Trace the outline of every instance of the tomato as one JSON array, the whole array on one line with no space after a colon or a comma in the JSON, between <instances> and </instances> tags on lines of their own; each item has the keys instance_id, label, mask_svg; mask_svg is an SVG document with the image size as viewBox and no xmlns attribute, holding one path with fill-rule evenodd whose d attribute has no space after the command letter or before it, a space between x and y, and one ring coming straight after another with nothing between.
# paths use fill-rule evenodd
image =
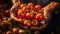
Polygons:
<instances>
[{"instance_id":1,"label":"tomato","mask_svg":"<svg viewBox=\"0 0 60 34\"><path fill-rule=\"evenodd\" d=\"M23 11L26 10L26 7L23 7L22 9Z\"/></svg>"},{"instance_id":2,"label":"tomato","mask_svg":"<svg viewBox=\"0 0 60 34\"><path fill-rule=\"evenodd\" d=\"M31 9L27 9L23 12L27 12L26 13L31 11L29 10Z\"/></svg>"},{"instance_id":3,"label":"tomato","mask_svg":"<svg viewBox=\"0 0 60 34\"><path fill-rule=\"evenodd\" d=\"M28 3L28 7L32 9L34 6L34 4L32 3Z\"/></svg>"},{"instance_id":4,"label":"tomato","mask_svg":"<svg viewBox=\"0 0 60 34\"><path fill-rule=\"evenodd\" d=\"M18 11L18 18L23 18L25 15L21 12L23 12L20 8Z\"/></svg>"},{"instance_id":5,"label":"tomato","mask_svg":"<svg viewBox=\"0 0 60 34\"><path fill-rule=\"evenodd\" d=\"M17 28L13 28L13 33L18 33L18 29Z\"/></svg>"},{"instance_id":6,"label":"tomato","mask_svg":"<svg viewBox=\"0 0 60 34\"><path fill-rule=\"evenodd\" d=\"M7 31L6 34L13 34L9 31Z\"/></svg>"},{"instance_id":7,"label":"tomato","mask_svg":"<svg viewBox=\"0 0 60 34\"><path fill-rule=\"evenodd\" d=\"M38 5L36 5L35 8L37 10L41 10L42 8L42 6Z\"/></svg>"},{"instance_id":8,"label":"tomato","mask_svg":"<svg viewBox=\"0 0 60 34\"><path fill-rule=\"evenodd\" d=\"M7 21L7 17L3 17L4 22L6 19Z\"/></svg>"},{"instance_id":9,"label":"tomato","mask_svg":"<svg viewBox=\"0 0 60 34\"><path fill-rule=\"evenodd\" d=\"M8 17L3 17L3 20L6 24L7 20L6 22L7 18Z\"/></svg>"},{"instance_id":10,"label":"tomato","mask_svg":"<svg viewBox=\"0 0 60 34\"><path fill-rule=\"evenodd\" d=\"M33 19L31 23L32 23L33 26L38 26L38 21L35 19Z\"/></svg>"},{"instance_id":11,"label":"tomato","mask_svg":"<svg viewBox=\"0 0 60 34\"><path fill-rule=\"evenodd\" d=\"M26 17L29 19L35 18L34 17L34 15L29 13L26 13Z\"/></svg>"},{"instance_id":12,"label":"tomato","mask_svg":"<svg viewBox=\"0 0 60 34\"><path fill-rule=\"evenodd\" d=\"M24 6L25 8L25 4L21 4L20 6L21 10Z\"/></svg>"},{"instance_id":13,"label":"tomato","mask_svg":"<svg viewBox=\"0 0 60 34\"><path fill-rule=\"evenodd\" d=\"M35 19L39 21L42 20L44 17L44 15L40 13L38 14L37 14L35 18L37 18Z\"/></svg>"},{"instance_id":14,"label":"tomato","mask_svg":"<svg viewBox=\"0 0 60 34\"><path fill-rule=\"evenodd\" d=\"M24 23L25 26L30 27L31 25L31 24L30 20L25 20Z\"/></svg>"}]
</instances>

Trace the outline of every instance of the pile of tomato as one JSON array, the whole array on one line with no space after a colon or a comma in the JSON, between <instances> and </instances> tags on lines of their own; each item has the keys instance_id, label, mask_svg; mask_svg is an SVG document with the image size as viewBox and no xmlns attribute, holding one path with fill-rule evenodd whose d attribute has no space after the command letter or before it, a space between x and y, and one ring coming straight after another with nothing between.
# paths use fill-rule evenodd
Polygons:
<instances>
[{"instance_id":1,"label":"pile of tomato","mask_svg":"<svg viewBox=\"0 0 60 34\"><path fill-rule=\"evenodd\" d=\"M20 20L21 18L21 21L24 26L31 27L32 26L36 27L42 25L41 21L44 19L44 13L45 12L41 11L42 7L41 5L34 5L33 3L30 3L26 4L20 4L19 8L17 12L17 16Z\"/></svg>"}]
</instances>

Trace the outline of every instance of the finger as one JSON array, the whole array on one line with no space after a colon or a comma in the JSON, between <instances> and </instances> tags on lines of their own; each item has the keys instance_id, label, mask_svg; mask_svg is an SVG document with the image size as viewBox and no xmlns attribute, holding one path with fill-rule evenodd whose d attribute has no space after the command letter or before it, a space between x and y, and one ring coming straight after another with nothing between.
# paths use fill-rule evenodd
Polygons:
<instances>
[{"instance_id":1,"label":"finger","mask_svg":"<svg viewBox=\"0 0 60 34\"><path fill-rule=\"evenodd\" d=\"M13 5L17 3L19 3L20 5L20 0L12 0Z\"/></svg>"},{"instance_id":2,"label":"finger","mask_svg":"<svg viewBox=\"0 0 60 34\"><path fill-rule=\"evenodd\" d=\"M43 9L40 10L43 11L44 11L44 7Z\"/></svg>"}]
</instances>

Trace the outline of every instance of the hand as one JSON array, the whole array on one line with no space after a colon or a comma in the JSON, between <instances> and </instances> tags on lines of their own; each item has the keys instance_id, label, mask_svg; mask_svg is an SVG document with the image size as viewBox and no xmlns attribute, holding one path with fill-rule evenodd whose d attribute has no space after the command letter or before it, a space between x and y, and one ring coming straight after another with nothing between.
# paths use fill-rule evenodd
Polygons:
<instances>
[{"instance_id":1,"label":"hand","mask_svg":"<svg viewBox=\"0 0 60 34\"><path fill-rule=\"evenodd\" d=\"M44 13L44 17L45 21L43 22L45 22L42 26L38 27L31 27L32 30L40 30L40 31L44 29L48 26L48 24L50 21L51 17L51 13L45 8L44 7L41 11L45 12Z\"/></svg>"},{"instance_id":2,"label":"hand","mask_svg":"<svg viewBox=\"0 0 60 34\"><path fill-rule=\"evenodd\" d=\"M14 1L12 0L13 3L13 5L10 10L10 15L11 19L18 21L20 21L22 20L15 17L13 12L17 11L18 9L18 7L20 4L19 0L15 1L17 0L14 0Z\"/></svg>"},{"instance_id":3,"label":"hand","mask_svg":"<svg viewBox=\"0 0 60 34\"><path fill-rule=\"evenodd\" d=\"M45 13L44 14L45 24L41 26L40 27L41 30L45 29L48 25L51 19L51 12L47 9L49 8L45 7L41 10Z\"/></svg>"}]
</instances>

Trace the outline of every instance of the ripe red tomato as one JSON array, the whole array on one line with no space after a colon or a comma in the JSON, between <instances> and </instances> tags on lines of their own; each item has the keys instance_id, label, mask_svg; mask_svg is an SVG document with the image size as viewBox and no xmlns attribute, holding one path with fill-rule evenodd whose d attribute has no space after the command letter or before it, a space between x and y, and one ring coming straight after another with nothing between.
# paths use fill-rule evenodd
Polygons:
<instances>
[{"instance_id":1,"label":"ripe red tomato","mask_svg":"<svg viewBox=\"0 0 60 34\"><path fill-rule=\"evenodd\" d=\"M29 10L31 9L27 9L23 12L27 12L26 13L31 11Z\"/></svg>"},{"instance_id":2,"label":"ripe red tomato","mask_svg":"<svg viewBox=\"0 0 60 34\"><path fill-rule=\"evenodd\" d=\"M22 18L26 15L21 12L23 12L20 8L18 11L18 18Z\"/></svg>"},{"instance_id":3,"label":"ripe red tomato","mask_svg":"<svg viewBox=\"0 0 60 34\"><path fill-rule=\"evenodd\" d=\"M44 15L40 13L36 15L36 20L40 21L41 20L44 18Z\"/></svg>"},{"instance_id":4,"label":"ripe red tomato","mask_svg":"<svg viewBox=\"0 0 60 34\"><path fill-rule=\"evenodd\" d=\"M3 17L4 22L6 19L7 21L7 17Z\"/></svg>"},{"instance_id":5,"label":"ripe red tomato","mask_svg":"<svg viewBox=\"0 0 60 34\"><path fill-rule=\"evenodd\" d=\"M18 33L18 29L17 28L13 28L13 33Z\"/></svg>"},{"instance_id":6,"label":"ripe red tomato","mask_svg":"<svg viewBox=\"0 0 60 34\"><path fill-rule=\"evenodd\" d=\"M33 19L31 23L32 23L33 26L38 26L38 21L35 19Z\"/></svg>"},{"instance_id":7,"label":"ripe red tomato","mask_svg":"<svg viewBox=\"0 0 60 34\"><path fill-rule=\"evenodd\" d=\"M9 31L7 31L6 34L13 34Z\"/></svg>"},{"instance_id":8,"label":"ripe red tomato","mask_svg":"<svg viewBox=\"0 0 60 34\"><path fill-rule=\"evenodd\" d=\"M26 10L26 7L23 7L22 9L23 11Z\"/></svg>"},{"instance_id":9,"label":"ripe red tomato","mask_svg":"<svg viewBox=\"0 0 60 34\"><path fill-rule=\"evenodd\" d=\"M32 9L34 6L34 4L32 3L28 3L28 7Z\"/></svg>"},{"instance_id":10,"label":"ripe red tomato","mask_svg":"<svg viewBox=\"0 0 60 34\"><path fill-rule=\"evenodd\" d=\"M20 6L21 10L24 6L25 8L25 4L21 4Z\"/></svg>"},{"instance_id":11,"label":"ripe red tomato","mask_svg":"<svg viewBox=\"0 0 60 34\"><path fill-rule=\"evenodd\" d=\"M29 13L26 13L26 17L29 19L35 18L34 17L34 15Z\"/></svg>"},{"instance_id":12,"label":"ripe red tomato","mask_svg":"<svg viewBox=\"0 0 60 34\"><path fill-rule=\"evenodd\" d=\"M30 27L31 25L31 24L30 20L25 20L24 23L25 26Z\"/></svg>"},{"instance_id":13,"label":"ripe red tomato","mask_svg":"<svg viewBox=\"0 0 60 34\"><path fill-rule=\"evenodd\" d=\"M38 5L36 5L35 8L37 10L41 10L42 8L42 6Z\"/></svg>"},{"instance_id":14,"label":"ripe red tomato","mask_svg":"<svg viewBox=\"0 0 60 34\"><path fill-rule=\"evenodd\" d=\"M3 17L3 20L6 24L7 20L6 22L7 18L8 17Z\"/></svg>"}]
</instances>

